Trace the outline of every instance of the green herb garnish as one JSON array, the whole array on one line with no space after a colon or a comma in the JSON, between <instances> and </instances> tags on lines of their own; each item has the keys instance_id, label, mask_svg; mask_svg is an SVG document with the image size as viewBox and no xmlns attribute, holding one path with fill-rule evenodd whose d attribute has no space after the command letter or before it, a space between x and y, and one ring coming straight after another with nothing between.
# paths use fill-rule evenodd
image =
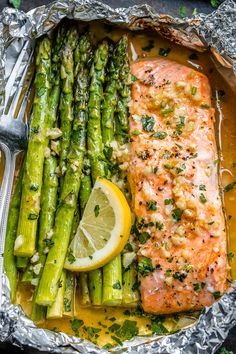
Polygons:
<instances>
[{"instance_id":1,"label":"green herb garnish","mask_svg":"<svg viewBox=\"0 0 236 354\"><path fill-rule=\"evenodd\" d=\"M142 233L138 235L139 242L142 244L145 244L146 243L148 239L150 239L151 236L150 235L148 232L142 232Z\"/></svg>"},{"instance_id":2,"label":"green herb garnish","mask_svg":"<svg viewBox=\"0 0 236 354\"><path fill-rule=\"evenodd\" d=\"M172 216L174 220L178 222L179 220L180 222L183 212L181 209L177 208L173 210Z\"/></svg>"},{"instance_id":3,"label":"green herb garnish","mask_svg":"<svg viewBox=\"0 0 236 354\"><path fill-rule=\"evenodd\" d=\"M94 209L95 218L96 217L98 217L100 210L100 206L98 205L96 205Z\"/></svg>"},{"instance_id":4,"label":"green herb garnish","mask_svg":"<svg viewBox=\"0 0 236 354\"><path fill-rule=\"evenodd\" d=\"M164 138L168 135L167 134L166 132L157 132L153 134L152 137L157 138L161 140L166 139Z\"/></svg>"},{"instance_id":5,"label":"green herb garnish","mask_svg":"<svg viewBox=\"0 0 236 354\"><path fill-rule=\"evenodd\" d=\"M224 188L224 192L228 192L234 188L236 184L236 182L232 182L234 183L231 183L225 186Z\"/></svg>"},{"instance_id":6,"label":"green herb garnish","mask_svg":"<svg viewBox=\"0 0 236 354\"><path fill-rule=\"evenodd\" d=\"M145 116L146 117L142 117L141 120L143 129L148 132L152 132L154 131L153 129L155 122L154 118L153 117Z\"/></svg>"},{"instance_id":7,"label":"green herb garnish","mask_svg":"<svg viewBox=\"0 0 236 354\"><path fill-rule=\"evenodd\" d=\"M204 194L202 192L199 197L201 202L204 203L208 202L207 201L207 200Z\"/></svg>"},{"instance_id":8,"label":"green herb garnish","mask_svg":"<svg viewBox=\"0 0 236 354\"><path fill-rule=\"evenodd\" d=\"M152 260L150 258L143 256L139 262L138 265L138 270L140 275L144 277L148 275L149 273L154 271L154 269L152 265Z\"/></svg>"},{"instance_id":9,"label":"green herb garnish","mask_svg":"<svg viewBox=\"0 0 236 354\"><path fill-rule=\"evenodd\" d=\"M157 202L153 200L149 200L151 201L147 202L147 210L152 210L153 211L157 210Z\"/></svg>"},{"instance_id":10,"label":"green herb garnish","mask_svg":"<svg viewBox=\"0 0 236 354\"><path fill-rule=\"evenodd\" d=\"M171 50L170 48L160 48L159 50L159 54L160 56L167 57L169 53Z\"/></svg>"}]
</instances>

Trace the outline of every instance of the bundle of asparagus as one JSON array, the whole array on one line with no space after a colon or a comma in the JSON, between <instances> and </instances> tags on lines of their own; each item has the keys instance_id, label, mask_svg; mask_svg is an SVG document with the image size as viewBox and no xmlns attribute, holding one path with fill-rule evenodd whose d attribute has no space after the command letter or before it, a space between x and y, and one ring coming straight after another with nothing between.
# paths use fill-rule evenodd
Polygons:
<instances>
[{"instance_id":1,"label":"bundle of asparagus","mask_svg":"<svg viewBox=\"0 0 236 354\"><path fill-rule=\"evenodd\" d=\"M53 44L46 36L39 42L36 61L35 98L29 143L25 164L21 170L12 200L6 242L5 269L9 278L12 292L12 300L15 300L17 281L17 267L26 268L20 281L30 283L35 287L32 310L32 319L37 322L44 317L47 307L47 318L73 317L75 280L75 275L63 269L69 242L74 236L92 189L97 177L117 178L117 170L112 152L115 140L118 147L127 142L128 132L128 102L130 97L128 47L128 38L124 35L115 46L104 40L96 47L93 58L93 47L88 32L79 37L76 27L59 26ZM139 298L137 290L137 278L135 262L122 262L124 255L120 254L101 269L79 274L79 285L80 301L82 305L111 306L132 306L137 304ZM119 173L119 178L125 178L125 174ZM36 233L39 237L36 243Z\"/></svg>"}]
</instances>

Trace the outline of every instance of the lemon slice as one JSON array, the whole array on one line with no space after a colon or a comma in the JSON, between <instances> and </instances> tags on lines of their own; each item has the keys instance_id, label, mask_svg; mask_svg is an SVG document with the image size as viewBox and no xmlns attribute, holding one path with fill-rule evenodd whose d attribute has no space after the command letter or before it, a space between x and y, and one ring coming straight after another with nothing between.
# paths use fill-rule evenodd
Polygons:
<instances>
[{"instance_id":1,"label":"lemon slice","mask_svg":"<svg viewBox=\"0 0 236 354\"><path fill-rule=\"evenodd\" d=\"M123 194L117 186L111 182L103 178L98 178L93 188L85 209L76 234L69 247L67 256L65 261L64 268L73 271L81 272L82 271L88 271L102 267L104 265L121 252L128 240L131 226L131 214L129 206Z\"/></svg>"}]
</instances>

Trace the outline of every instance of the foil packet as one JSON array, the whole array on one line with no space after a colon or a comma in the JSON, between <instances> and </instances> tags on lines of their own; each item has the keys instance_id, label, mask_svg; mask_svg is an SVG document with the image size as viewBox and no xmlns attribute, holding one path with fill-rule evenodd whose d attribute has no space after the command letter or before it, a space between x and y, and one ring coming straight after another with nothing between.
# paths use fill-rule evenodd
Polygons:
<instances>
[{"instance_id":1,"label":"foil packet","mask_svg":"<svg viewBox=\"0 0 236 354\"><path fill-rule=\"evenodd\" d=\"M227 0L215 11L211 15L199 14L190 19L180 19L158 13L148 5L138 5L127 8L118 8L114 9L96 0L66 0L62 1L55 1L48 5L41 6L26 13L9 8L5 8L0 16L0 115L4 108L7 79L26 41L30 43L22 64L22 72L28 60L36 38L50 31L65 17L82 21L101 20L132 30L148 29L157 32L161 35L184 46L200 51L206 50L210 48L218 70L236 91L236 3L232 0ZM125 353L199 354L215 352L227 336L229 331L236 323L236 282L233 282L228 292L217 302L210 307L204 309L198 321L193 325L174 334L162 337L155 336L149 337L137 337L124 343L123 347L111 349L116 353ZM28 345L43 351L58 353L82 353L101 354L108 351L98 348L88 341L63 333L57 333L47 330L38 328L23 312L20 306L11 304L9 283L6 275L3 271L0 275L0 341L7 341L19 346ZM0 245L5 244L2 236L0 234ZM17 90L17 82L12 89ZM0 254L2 260L4 255Z\"/></svg>"}]
</instances>

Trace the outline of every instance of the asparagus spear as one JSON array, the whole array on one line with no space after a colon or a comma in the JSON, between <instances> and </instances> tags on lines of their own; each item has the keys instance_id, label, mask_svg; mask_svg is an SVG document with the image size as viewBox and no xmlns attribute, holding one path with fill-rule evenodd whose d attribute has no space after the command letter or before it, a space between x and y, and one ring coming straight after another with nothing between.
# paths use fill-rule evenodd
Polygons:
<instances>
[{"instance_id":1,"label":"asparagus spear","mask_svg":"<svg viewBox=\"0 0 236 354\"><path fill-rule=\"evenodd\" d=\"M91 70L90 74L91 78L90 90L90 96L88 106L89 113L87 142L88 144L88 155L90 162L91 166L93 183L95 183L97 176L105 176L106 172L106 165L104 161L103 148L101 128L101 103L103 95L103 86L105 75L105 68L107 63L109 47L107 42L104 40L98 47L95 53L94 60Z\"/></svg>"},{"instance_id":2,"label":"asparagus spear","mask_svg":"<svg viewBox=\"0 0 236 354\"><path fill-rule=\"evenodd\" d=\"M113 50L111 58L109 62L109 66L107 76L107 80L104 96L102 112L102 137L104 145L109 147L111 142L114 140L114 115L115 109L117 102L117 82L119 75L117 63L117 50Z\"/></svg>"},{"instance_id":3,"label":"asparagus spear","mask_svg":"<svg viewBox=\"0 0 236 354\"><path fill-rule=\"evenodd\" d=\"M85 35L80 38L79 43L80 52L84 55L79 56L81 65L77 72L75 92L75 114L72 134L71 139L70 150L67 156L67 167L60 196L60 199L56 214L53 238L53 245L50 249L47 258L40 281L36 299L36 303L40 305L51 305L55 300L58 288L58 284L61 274L67 250L71 232L73 219L76 208L77 199L80 186L80 180L82 169L85 150L86 123L87 117L87 103L88 76L91 54L91 44L88 36Z\"/></svg>"},{"instance_id":4,"label":"asparagus spear","mask_svg":"<svg viewBox=\"0 0 236 354\"><path fill-rule=\"evenodd\" d=\"M60 151L60 163L59 163L61 175L64 176L66 169L66 163L68 152L70 145L70 140L72 124L73 116L72 108L73 98L74 69L73 50L77 42L78 36L77 31L69 29L67 33L67 39L66 44L62 52L61 59L61 73L62 89L60 101L60 128L62 132Z\"/></svg>"},{"instance_id":5,"label":"asparagus spear","mask_svg":"<svg viewBox=\"0 0 236 354\"><path fill-rule=\"evenodd\" d=\"M136 306L139 300L138 286L137 277L137 272L136 265L137 264L133 263L127 268L129 269L124 269L123 274L123 303L121 303L125 306Z\"/></svg>"},{"instance_id":6,"label":"asparagus spear","mask_svg":"<svg viewBox=\"0 0 236 354\"><path fill-rule=\"evenodd\" d=\"M89 272L89 289L90 297L92 305L99 306L102 304L102 273L101 269L97 269Z\"/></svg>"},{"instance_id":7,"label":"asparagus spear","mask_svg":"<svg viewBox=\"0 0 236 354\"><path fill-rule=\"evenodd\" d=\"M129 122L128 124L128 103L130 100L130 69L128 55L128 37L124 35L119 42L117 48L117 55L120 59L118 63L119 65L119 75L118 94L119 96L117 105L116 120L116 132L118 140L122 145L128 141Z\"/></svg>"},{"instance_id":8,"label":"asparagus spear","mask_svg":"<svg viewBox=\"0 0 236 354\"><path fill-rule=\"evenodd\" d=\"M79 286L80 302L82 306L89 306L91 303L89 290L88 283L88 273L80 273L79 278Z\"/></svg>"},{"instance_id":9,"label":"asparagus spear","mask_svg":"<svg viewBox=\"0 0 236 354\"><path fill-rule=\"evenodd\" d=\"M127 142L128 140L129 123L128 118L128 103L130 99L130 71L128 55L128 40L127 36L122 36L116 47L117 53L117 57L121 59L118 62L119 69L118 92L119 97L117 106L116 121L116 135L119 143L123 144ZM127 306L132 306L138 303L139 298L139 294L137 290L134 285L137 284L137 277L136 264L132 263L128 269L124 269L123 274L123 305Z\"/></svg>"},{"instance_id":10,"label":"asparagus spear","mask_svg":"<svg viewBox=\"0 0 236 354\"><path fill-rule=\"evenodd\" d=\"M10 284L11 294L11 301L13 302L15 301L18 277L16 265L16 259L13 253L14 249L14 245L17 231L17 227L19 215L20 202L21 198L22 188L22 183L24 168L24 164L23 164L17 177L15 188L12 197L11 204L10 204L8 220L6 238L5 243L4 264L4 268L8 278Z\"/></svg>"},{"instance_id":11,"label":"asparagus spear","mask_svg":"<svg viewBox=\"0 0 236 354\"><path fill-rule=\"evenodd\" d=\"M50 238L52 235L52 229L53 229L57 198L58 179L56 174L57 162L57 157L52 155L49 150L49 154L46 156L44 164L43 180L40 217L39 222L39 231L37 259L36 264L39 264L41 269L38 274L34 273L32 265L29 265L22 278L22 282L32 282L36 285L41 275L43 266L46 259L46 251L50 246L51 242ZM60 26L55 37L55 44L52 48L51 82L51 89L49 99L49 104L48 127L48 131L55 126L56 122L60 95L60 74L59 70L60 52L63 43L65 32L64 26Z\"/></svg>"},{"instance_id":12,"label":"asparagus spear","mask_svg":"<svg viewBox=\"0 0 236 354\"><path fill-rule=\"evenodd\" d=\"M22 257L18 256L16 259L16 267L20 269L25 269L27 267L28 263L28 258L26 257ZM19 207L20 209L20 204Z\"/></svg>"},{"instance_id":13,"label":"asparagus spear","mask_svg":"<svg viewBox=\"0 0 236 354\"><path fill-rule=\"evenodd\" d=\"M120 64L121 59L124 55L123 50L123 39L118 42L118 43L112 53L109 63L106 88L105 89L103 106L102 115L102 136L105 149L109 148L112 141L114 141L114 114L117 101L117 93ZM111 261L103 267L103 304L109 306L120 305L122 302L122 277L121 258L120 254Z\"/></svg>"},{"instance_id":14,"label":"asparagus spear","mask_svg":"<svg viewBox=\"0 0 236 354\"><path fill-rule=\"evenodd\" d=\"M30 257L34 254L38 219L40 208L40 201L42 181L44 157L44 152L47 140L46 135L48 111L48 100L50 84L49 83L50 77L51 55L51 43L48 37L44 37L39 43L36 61L35 95L35 96L28 148L26 159L26 164L23 179L23 184L20 211L17 233L17 237L15 242L14 253L17 256L23 256Z\"/></svg>"},{"instance_id":15,"label":"asparagus spear","mask_svg":"<svg viewBox=\"0 0 236 354\"><path fill-rule=\"evenodd\" d=\"M83 175L81 179L81 183L79 195L79 202L80 206L81 214L83 214L84 210L91 192L92 187L91 183L90 168L89 161L90 160L86 159L84 161L83 171Z\"/></svg>"},{"instance_id":16,"label":"asparagus spear","mask_svg":"<svg viewBox=\"0 0 236 354\"><path fill-rule=\"evenodd\" d=\"M103 87L105 76L105 70L108 58L109 48L107 41L104 40L98 47L95 53L94 60L90 73L91 81L89 90L90 94L88 106L89 115L87 133L88 156L90 161L92 174L93 183L95 183L97 176L105 176L106 172L106 165L104 160L101 127L101 104L103 93ZM102 301L102 270L100 269L89 272L89 287L91 300L94 305L101 305Z\"/></svg>"},{"instance_id":17,"label":"asparagus spear","mask_svg":"<svg viewBox=\"0 0 236 354\"><path fill-rule=\"evenodd\" d=\"M40 222L39 227L38 250L38 259L36 263L36 267L40 267L38 274L33 273L34 267L32 266L27 268L27 270L23 276L22 281L30 282L37 285L42 273L42 271L46 258L46 254L52 243L51 239L54 222L57 200L58 178L56 173L57 165L57 157L51 154L45 159L41 206ZM52 59L51 78L52 86L49 99L49 129L56 125L57 116L60 97L60 52L63 44L65 33L65 27L60 25L55 37L55 44L52 49ZM37 322L44 318L45 310L44 308L36 304L35 300L38 288L38 285L35 290L33 300L31 318Z\"/></svg>"},{"instance_id":18,"label":"asparagus spear","mask_svg":"<svg viewBox=\"0 0 236 354\"><path fill-rule=\"evenodd\" d=\"M113 260L103 267L103 302L102 300L103 305L110 306L114 306L121 305L122 301L122 275L121 258L120 254L113 259Z\"/></svg>"},{"instance_id":19,"label":"asparagus spear","mask_svg":"<svg viewBox=\"0 0 236 354\"><path fill-rule=\"evenodd\" d=\"M72 273L68 271L66 271L66 284L63 299L63 316L72 318L74 314L74 297L75 279L75 275Z\"/></svg>"},{"instance_id":20,"label":"asparagus spear","mask_svg":"<svg viewBox=\"0 0 236 354\"><path fill-rule=\"evenodd\" d=\"M58 292L57 292L55 301L51 306L47 308L47 313L46 315L47 319L55 319L62 318L63 316L63 310L64 306L63 301L63 295L65 291L66 285L66 273L63 269L59 282L59 287Z\"/></svg>"},{"instance_id":21,"label":"asparagus spear","mask_svg":"<svg viewBox=\"0 0 236 354\"><path fill-rule=\"evenodd\" d=\"M86 205L89 197L91 193L92 186L90 173L91 173L90 167L89 160L85 158L84 161L83 171L83 175L81 179L81 183L79 195L80 206L81 214L83 214ZM88 283L88 274L86 273L80 273L79 280L80 302L83 306L87 306L91 303L90 299Z\"/></svg>"},{"instance_id":22,"label":"asparagus spear","mask_svg":"<svg viewBox=\"0 0 236 354\"><path fill-rule=\"evenodd\" d=\"M88 97L84 97L87 93L84 91L80 91L80 83L81 77L78 75L81 71L81 66L87 59L87 53L85 53L86 47L80 42L74 53L75 73L75 77L77 77L77 81L75 87L75 115L80 115L79 111L82 109L83 111L86 110L86 106ZM74 292L75 278L73 274L67 271L66 274L66 290L64 296L64 316L73 317L74 309ZM79 223L79 219L80 215L79 207L77 206L74 216L72 226L72 230L70 240L76 232ZM72 37L70 41L73 41ZM82 177L81 180L82 183Z\"/></svg>"}]
</instances>

